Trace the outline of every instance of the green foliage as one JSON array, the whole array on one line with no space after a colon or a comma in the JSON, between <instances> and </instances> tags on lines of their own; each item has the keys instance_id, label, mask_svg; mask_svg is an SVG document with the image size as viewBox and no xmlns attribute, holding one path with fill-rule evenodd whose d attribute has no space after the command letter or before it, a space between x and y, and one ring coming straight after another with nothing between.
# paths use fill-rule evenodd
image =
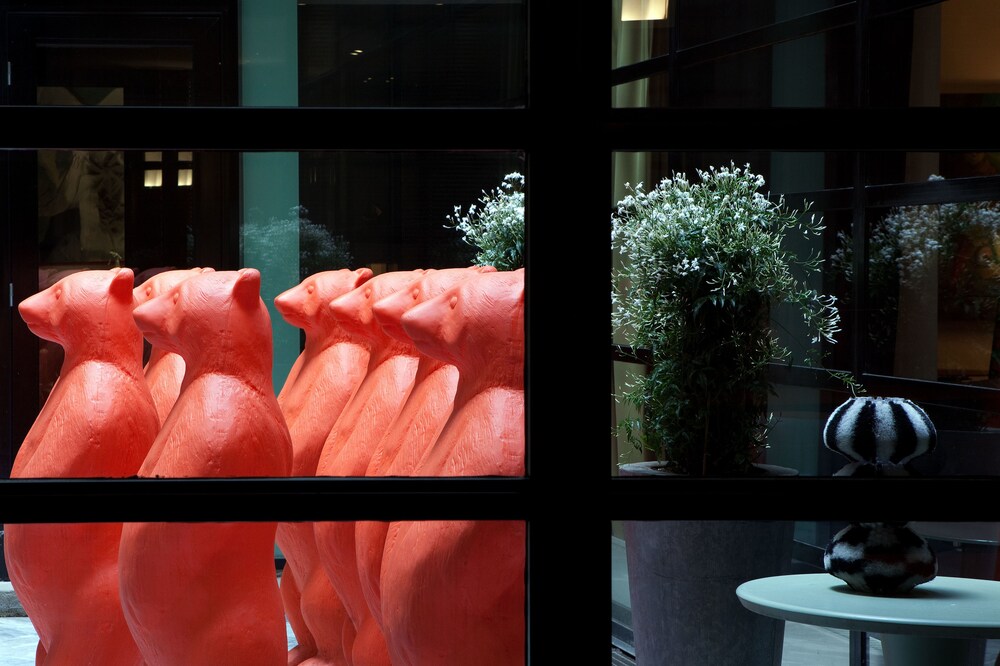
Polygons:
<instances>
[{"instance_id":1,"label":"green foliage","mask_svg":"<svg viewBox=\"0 0 1000 666\"><path fill-rule=\"evenodd\" d=\"M505 176L501 185L490 192L484 192L477 204L471 204L464 215L460 206L454 206L454 215L446 216L451 224L445 226L453 227L463 234L464 241L478 250L474 261L478 265L490 265L499 270L515 270L524 266L524 176L515 172Z\"/></svg>"},{"instance_id":2,"label":"green foliage","mask_svg":"<svg viewBox=\"0 0 1000 666\"><path fill-rule=\"evenodd\" d=\"M840 321L834 298L810 289L795 272L808 276L822 270L819 252L801 258L783 246L788 233L819 238L823 222L806 213L787 209L782 198L775 203L759 191L765 180L748 169L732 166L698 171L699 182L691 183L683 174L664 179L647 193L641 184L633 187L612 216L612 248L620 253L622 263L612 276L613 324L636 346L652 350L653 367L622 396L641 410L641 420L621 424L622 432L635 446L651 450L677 472L696 475L746 474L765 445L768 427L767 400L771 387L766 376L769 362L790 360L790 353L770 329L770 308L783 303L797 306L814 343L833 340Z\"/></svg>"}]
</instances>

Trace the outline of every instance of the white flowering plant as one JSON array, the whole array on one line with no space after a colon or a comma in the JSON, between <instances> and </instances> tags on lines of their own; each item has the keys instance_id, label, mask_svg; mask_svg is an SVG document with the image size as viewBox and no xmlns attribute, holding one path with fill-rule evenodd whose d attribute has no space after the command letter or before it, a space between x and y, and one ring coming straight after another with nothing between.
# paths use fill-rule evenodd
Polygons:
<instances>
[{"instance_id":1,"label":"white flowering plant","mask_svg":"<svg viewBox=\"0 0 1000 666\"><path fill-rule=\"evenodd\" d=\"M490 192L484 191L482 197L465 211L459 206L455 206L453 214L447 217L450 226L461 232L466 243L477 249L474 262L478 265L490 265L501 271L512 270L524 267L524 241L525 233L524 210L524 175L515 172L506 175L500 185Z\"/></svg>"},{"instance_id":2,"label":"white flowering plant","mask_svg":"<svg viewBox=\"0 0 1000 666\"><path fill-rule=\"evenodd\" d=\"M813 342L834 342L840 319L834 296L824 295L806 285L809 276L822 270L819 252L802 257L786 247L785 240L790 233L812 238L822 236L822 220L810 214L807 202L801 212L786 208L783 197L774 202L760 190L766 184L760 174L733 165L697 172L698 182L690 182L683 173L662 180L648 192L641 183L631 188L612 215L612 249L621 254L612 278L613 326L624 334L634 347L649 349L652 361L648 372L629 387L622 399L639 408L640 418L623 421L618 427L637 448L651 450L671 471L698 476L748 474L765 446L768 427L767 400L772 388L766 372L770 363L790 360L791 353L770 328L770 309L781 303L797 306Z\"/></svg>"}]
</instances>

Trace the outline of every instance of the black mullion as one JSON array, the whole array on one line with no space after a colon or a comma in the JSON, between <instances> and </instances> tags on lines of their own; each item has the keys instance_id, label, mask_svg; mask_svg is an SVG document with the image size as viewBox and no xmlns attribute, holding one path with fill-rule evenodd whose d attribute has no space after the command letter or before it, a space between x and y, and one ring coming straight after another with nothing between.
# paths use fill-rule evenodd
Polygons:
<instances>
[{"instance_id":1,"label":"black mullion","mask_svg":"<svg viewBox=\"0 0 1000 666\"><path fill-rule=\"evenodd\" d=\"M0 523L40 522L225 521L405 520L481 519L526 520L531 516L530 503L536 487L529 479L470 478L309 478L279 479L21 479L0 481Z\"/></svg>"},{"instance_id":2,"label":"black mullion","mask_svg":"<svg viewBox=\"0 0 1000 666\"><path fill-rule=\"evenodd\" d=\"M958 516L964 521L991 521L996 519L995 499L998 479L980 476L950 477L789 477L769 479L735 478L705 478L676 476L667 481L653 477L617 477L608 479L606 497L616 520L711 519L749 520L778 519L812 521L833 520L842 521L891 520L914 521L954 521ZM956 505L941 498L961 498L961 513L956 515Z\"/></svg>"},{"instance_id":3,"label":"black mullion","mask_svg":"<svg viewBox=\"0 0 1000 666\"><path fill-rule=\"evenodd\" d=\"M1000 150L1000 133L994 131L1000 119L1000 108L914 107L898 109L876 108L765 108L750 109L618 108L607 111L606 141L610 150L655 151L782 151L968 151L987 152Z\"/></svg>"},{"instance_id":4,"label":"black mullion","mask_svg":"<svg viewBox=\"0 0 1000 666\"><path fill-rule=\"evenodd\" d=\"M0 148L23 149L300 151L304 150L522 150L533 128L545 129L528 109L401 109L221 107L71 107L23 105L0 107L0 126L19 128L17 132L7 132L0 141Z\"/></svg>"}]
</instances>

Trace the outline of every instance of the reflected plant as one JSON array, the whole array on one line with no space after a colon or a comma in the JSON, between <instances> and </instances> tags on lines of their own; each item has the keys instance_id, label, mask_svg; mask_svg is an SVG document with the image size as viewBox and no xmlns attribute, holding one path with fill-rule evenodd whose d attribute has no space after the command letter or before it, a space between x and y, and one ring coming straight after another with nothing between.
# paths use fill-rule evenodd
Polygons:
<instances>
[{"instance_id":1,"label":"reflected plant","mask_svg":"<svg viewBox=\"0 0 1000 666\"><path fill-rule=\"evenodd\" d=\"M454 206L454 215L446 216L450 223L446 226L456 229L463 234L464 241L476 249L475 264L480 265L490 265L501 271L514 270L524 266L524 237L525 233L524 210L524 175L514 172L505 176L501 185L490 192L484 191L478 203L470 205L464 214L460 206Z\"/></svg>"},{"instance_id":2,"label":"reflected plant","mask_svg":"<svg viewBox=\"0 0 1000 666\"><path fill-rule=\"evenodd\" d=\"M874 224L870 233L867 284L868 301L876 305L869 332L872 339L878 345L891 346L895 337L900 288L925 291L928 274L937 278L939 312L951 317L976 318L984 314L984 309L993 309L1000 294L1000 205L996 202L971 202L915 205L895 208ZM849 233L840 230L837 235L837 248L831 256L831 267L849 282L853 281L853 240ZM929 181L945 180L939 175L931 175Z\"/></svg>"},{"instance_id":3,"label":"reflected plant","mask_svg":"<svg viewBox=\"0 0 1000 666\"><path fill-rule=\"evenodd\" d=\"M241 255L247 245L252 246L267 259L270 237L275 236L279 237L298 233L299 271L301 279L320 271L354 268L354 259L350 251L349 242L342 236L332 234L325 226L311 221L308 217L308 211L305 206L299 205L290 208L287 216L282 218L271 217L267 224L253 223L244 226L241 238ZM251 212L251 221L256 217Z\"/></svg>"}]
</instances>

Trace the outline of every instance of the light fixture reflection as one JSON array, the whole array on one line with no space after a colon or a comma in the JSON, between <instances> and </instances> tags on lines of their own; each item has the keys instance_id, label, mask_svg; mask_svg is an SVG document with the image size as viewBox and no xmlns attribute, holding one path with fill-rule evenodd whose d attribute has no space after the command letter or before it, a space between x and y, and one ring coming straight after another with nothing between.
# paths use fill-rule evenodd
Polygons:
<instances>
[{"instance_id":1,"label":"light fixture reflection","mask_svg":"<svg viewBox=\"0 0 1000 666\"><path fill-rule=\"evenodd\" d=\"M654 20L661 20L666 18L668 0L623 0L621 21Z\"/></svg>"},{"instance_id":2,"label":"light fixture reflection","mask_svg":"<svg viewBox=\"0 0 1000 666\"><path fill-rule=\"evenodd\" d=\"M147 169L144 173L144 186L148 188L158 187L162 187L162 170L158 169Z\"/></svg>"}]
</instances>

